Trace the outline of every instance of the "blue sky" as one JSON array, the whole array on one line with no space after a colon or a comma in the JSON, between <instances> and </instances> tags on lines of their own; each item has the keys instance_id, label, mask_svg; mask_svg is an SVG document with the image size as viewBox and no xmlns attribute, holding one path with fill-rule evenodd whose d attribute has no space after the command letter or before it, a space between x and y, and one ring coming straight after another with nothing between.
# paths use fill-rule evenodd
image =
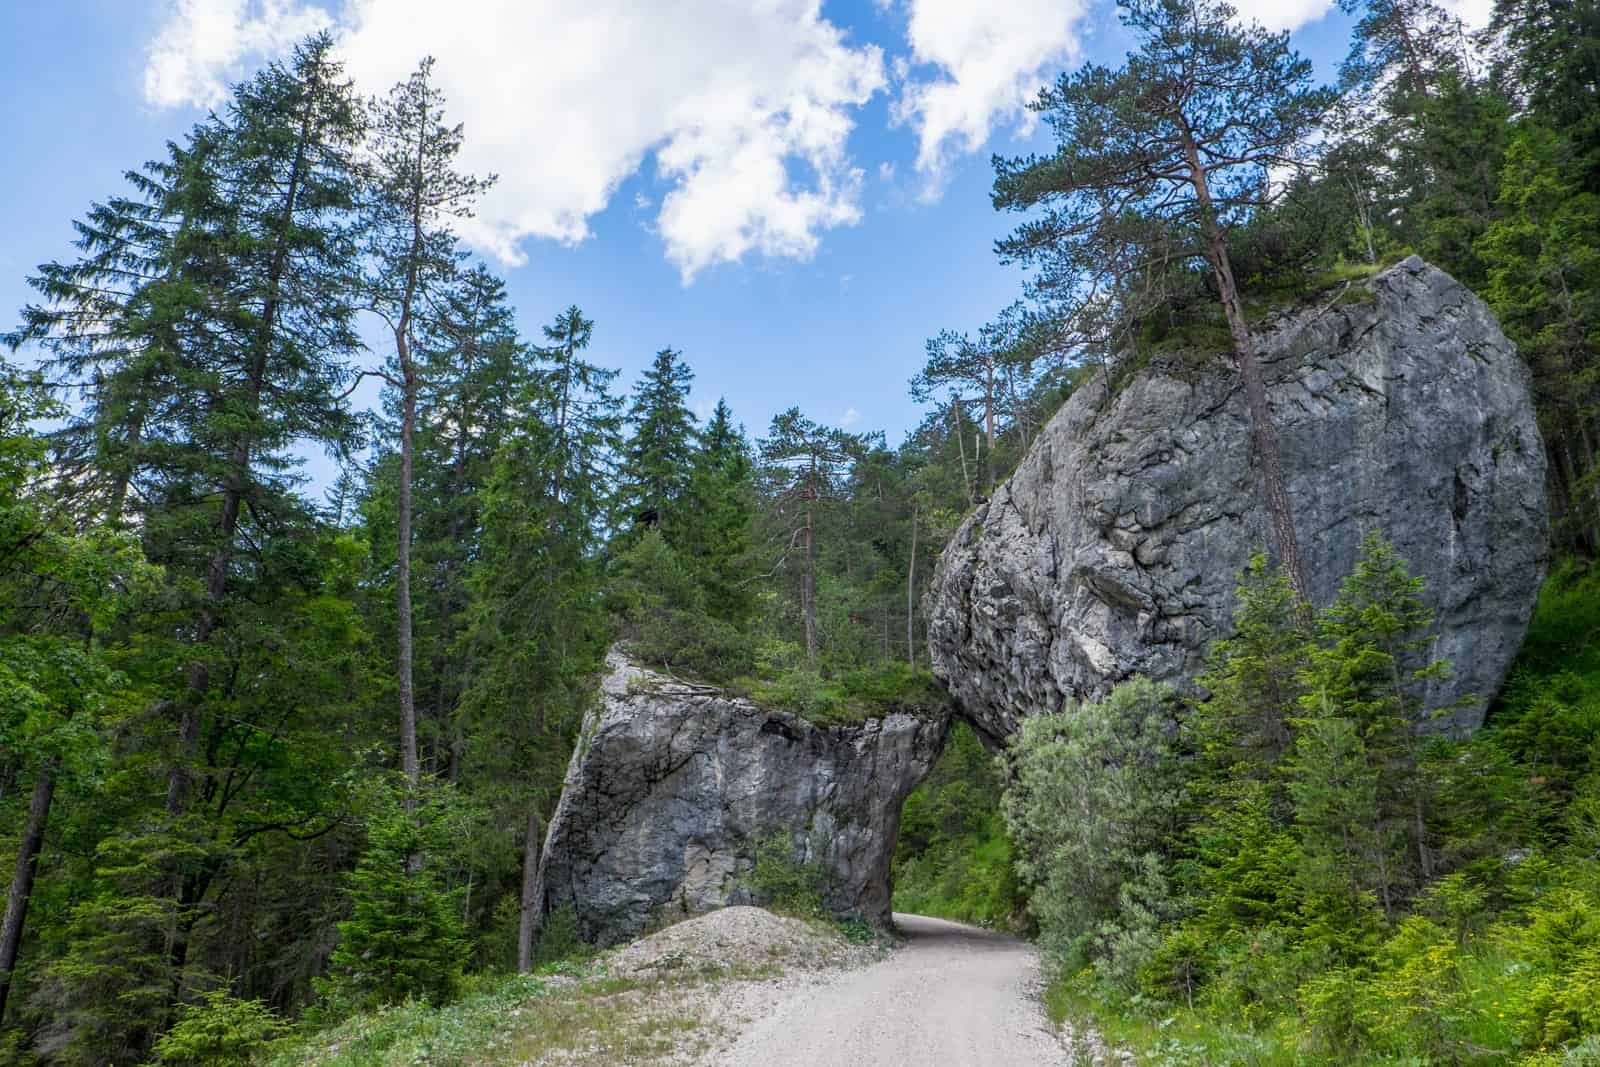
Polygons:
<instances>
[{"instance_id":1,"label":"blue sky","mask_svg":"<svg viewBox=\"0 0 1600 1067\"><path fill-rule=\"evenodd\" d=\"M30 296L23 279L34 264L68 255L72 218L120 188L120 176L181 135L222 88L316 24L344 31L350 68L363 89L378 90L432 50L469 143L468 161L503 176L468 237L507 282L527 336L572 302L597 321L592 357L632 380L660 346L680 348L697 374L693 399L703 411L723 395L754 436L790 404L825 422L886 431L894 444L920 417L905 388L921 361L923 340L942 328L974 329L1019 294L1020 275L995 263L991 244L1015 222L991 210L989 157L1043 144L1025 133L1020 105L1044 79L1085 59L1115 60L1123 50L1121 30L1105 0L784 0L451 0L14 0L0 4L0 39L11 44L0 74L0 140L9 157L0 209L0 316L8 320ZM1349 21L1324 0L1257 0L1240 6L1289 29L1326 75L1344 52Z\"/></svg>"}]
</instances>

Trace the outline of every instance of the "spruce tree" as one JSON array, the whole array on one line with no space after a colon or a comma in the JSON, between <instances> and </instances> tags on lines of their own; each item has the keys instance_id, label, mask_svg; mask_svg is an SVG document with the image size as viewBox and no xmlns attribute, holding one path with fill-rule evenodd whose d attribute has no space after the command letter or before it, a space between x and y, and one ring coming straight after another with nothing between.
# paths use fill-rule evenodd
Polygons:
<instances>
[{"instance_id":1,"label":"spruce tree","mask_svg":"<svg viewBox=\"0 0 1600 1067\"><path fill-rule=\"evenodd\" d=\"M519 814L512 825L527 825L521 844L523 873L518 963L523 970L531 965L531 940L542 905L537 900L541 817L553 809L579 719L603 656L606 631L600 595L601 535L619 437L619 402L607 389L616 373L580 359L594 325L572 306L544 331L548 345L535 351L538 359L495 456L481 504L482 539L469 578L471 605L461 647L472 663L472 677L460 703L459 718L469 742L465 758L470 765L505 777L513 767L519 787L506 799Z\"/></svg>"},{"instance_id":2,"label":"spruce tree","mask_svg":"<svg viewBox=\"0 0 1600 1067\"><path fill-rule=\"evenodd\" d=\"M1388 915L1434 871L1426 818L1427 784L1419 773L1420 729L1429 714L1446 714L1450 709L1429 709L1424 703L1426 682L1450 669L1427 655L1432 615L1421 598L1422 580L1409 575L1405 563L1383 537L1373 532L1364 539L1360 558L1335 602L1319 619L1319 643L1304 673L1290 787L1307 854L1339 859L1339 871L1355 885L1373 893Z\"/></svg>"},{"instance_id":3,"label":"spruce tree","mask_svg":"<svg viewBox=\"0 0 1600 1067\"><path fill-rule=\"evenodd\" d=\"M459 900L442 883L438 865L412 865L408 857L441 851L459 830L446 793L435 794L428 803L418 803L411 782L402 782L400 804L381 797L376 800L379 809L367 821L367 846L349 879L353 909L349 919L339 924L339 941L329 961L329 978L318 983L320 993L344 1013L412 999L438 1004L451 998L459 987L467 948L461 925Z\"/></svg>"},{"instance_id":4,"label":"spruce tree","mask_svg":"<svg viewBox=\"0 0 1600 1067\"><path fill-rule=\"evenodd\" d=\"M495 455L510 431L531 379L532 355L517 334L503 282L480 264L461 274L426 316L415 347L419 387L414 450L413 483L415 499L425 502L417 511L413 530L416 673L416 708L425 733L441 739L434 747L433 772L456 778L461 737L455 713L471 676L458 647L467 624L471 595L467 584L472 563L480 554L483 497L492 476ZM384 478L398 476L397 463L382 468ZM387 525L380 535L394 540Z\"/></svg>"},{"instance_id":5,"label":"spruce tree","mask_svg":"<svg viewBox=\"0 0 1600 1067\"><path fill-rule=\"evenodd\" d=\"M747 624L755 610L756 595L753 536L756 505L753 465L749 445L725 401L720 399L702 434L690 464L683 520L676 537L684 561L692 568L703 591L706 609L712 617L736 626Z\"/></svg>"},{"instance_id":6,"label":"spruce tree","mask_svg":"<svg viewBox=\"0 0 1600 1067\"><path fill-rule=\"evenodd\" d=\"M691 477L697 434L694 417L685 404L694 375L676 350L667 348L660 350L639 380L627 418L632 430L623 447L618 502L621 511L617 525L626 539L631 531L656 525L671 546L680 544L679 529L688 519L682 512Z\"/></svg>"}]
</instances>

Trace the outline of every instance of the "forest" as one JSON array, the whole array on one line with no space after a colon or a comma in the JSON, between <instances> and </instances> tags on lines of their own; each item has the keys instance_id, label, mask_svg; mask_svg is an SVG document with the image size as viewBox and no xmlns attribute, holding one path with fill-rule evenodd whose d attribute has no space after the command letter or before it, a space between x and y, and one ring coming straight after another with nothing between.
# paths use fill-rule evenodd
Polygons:
<instances>
[{"instance_id":1,"label":"forest","mask_svg":"<svg viewBox=\"0 0 1600 1067\"><path fill-rule=\"evenodd\" d=\"M425 60L385 97L360 98L323 33L258 72L74 221L76 254L30 273L35 297L0 343L0 609L0 857L15 859L0 936L0 1062L33 1065L250 1062L251 1047L389 1003L449 1001L480 976L528 971L574 949L556 915L541 929L526 884L606 648L620 640L645 661L829 722L939 693L927 666L924 594L945 541L1088 374L1137 374L1142 353L1172 345L1217 350L1272 309L1331 293L1417 252L1487 300L1528 364L1549 460L1554 562L1527 645L1484 730L1467 741L1417 737L1417 691L1428 674L1422 589L1378 536L1334 604L1309 617L1292 532L1240 578L1235 637L1213 649L1202 701L1135 680L1099 703L1038 716L999 757L958 725L942 764L906 805L897 869L899 906L1037 935L1052 964L1051 1009L1095 1024L1152 1063L1600 1063L1600 585L1589 569L1600 544L1595 432L1600 393L1600 7L1592 0L1497 0L1489 28L1472 35L1432 0L1341 0L1356 25L1336 86L1320 87L1285 35L1238 25L1221 3L1139 0L1126 10L1139 47L1119 70L1088 64L1043 89L1033 107L1058 143L1050 155L995 159L994 208L1018 219L995 253L1024 277L1018 301L973 333L930 324L924 367L907 384L925 417L898 445L790 410L751 430L723 403L703 422L689 408L693 355L664 345L635 383L585 356L599 323L568 300L523 310L455 235L492 179L459 168L463 138ZM1162 94L1198 93L1215 128L1244 141L1180 196L1166 174ZM303 458L320 450L344 472L327 492L312 492ZM380 410L356 410L351 396L370 377L383 384ZM1065 791L1090 820L1053 821Z\"/></svg>"}]
</instances>

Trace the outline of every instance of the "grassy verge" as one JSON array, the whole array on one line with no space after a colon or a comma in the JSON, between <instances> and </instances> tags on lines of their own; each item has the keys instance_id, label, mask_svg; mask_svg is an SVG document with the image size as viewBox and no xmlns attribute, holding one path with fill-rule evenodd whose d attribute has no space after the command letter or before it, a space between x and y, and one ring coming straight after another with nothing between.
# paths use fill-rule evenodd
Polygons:
<instances>
[{"instance_id":1,"label":"grassy verge","mask_svg":"<svg viewBox=\"0 0 1600 1067\"><path fill-rule=\"evenodd\" d=\"M486 976L478 979L464 996L442 1008L414 1002L355 1016L331 1028L289 1038L258 1059L265 1067L316 1065L320 1067L386 1067L416 1064L521 1064L564 1049L567 1063L587 1065L646 1062L669 1052L699 1025L698 1017L676 1010L651 1009L650 1001L667 980L643 982L594 976L575 979L556 970L533 976Z\"/></svg>"}]
</instances>

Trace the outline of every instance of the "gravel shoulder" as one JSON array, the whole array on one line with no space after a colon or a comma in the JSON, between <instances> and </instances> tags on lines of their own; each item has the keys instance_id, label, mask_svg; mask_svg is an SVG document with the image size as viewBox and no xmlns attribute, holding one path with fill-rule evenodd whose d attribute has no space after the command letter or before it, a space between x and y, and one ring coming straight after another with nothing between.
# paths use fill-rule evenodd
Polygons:
<instances>
[{"instance_id":1,"label":"gravel shoulder","mask_svg":"<svg viewBox=\"0 0 1600 1067\"><path fill-rule=\"evenodd\" d=\"M698 1063L711 1067L920 1067L931 1064L960 1064L964 1067L1015 1067L1072 1063L1071 1057L1042 1011L1038 954L1026 942L961 924L918 916L894 916L905 943L877 964L791 987L762 1011L729 1047L713 1050Z\"/></svg>"}]
</instances>

